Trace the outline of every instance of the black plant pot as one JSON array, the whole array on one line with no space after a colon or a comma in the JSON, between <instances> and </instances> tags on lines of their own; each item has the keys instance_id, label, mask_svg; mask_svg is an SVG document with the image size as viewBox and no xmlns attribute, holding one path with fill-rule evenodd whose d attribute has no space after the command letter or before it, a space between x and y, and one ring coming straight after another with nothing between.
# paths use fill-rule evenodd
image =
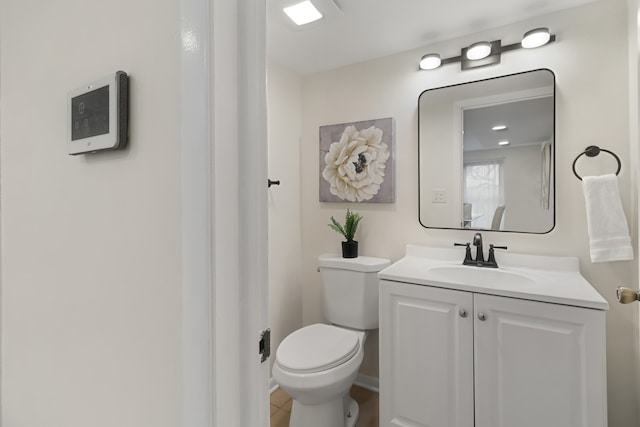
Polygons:
<instances>
[{"instance_id":1,"label":"black plant pot","mask_svg":"<svg viewBox=\"0 0 640 427\"><path fill-rule=\"evenodd\" d=\"M354 258L358 257L358 242L356 241L343 241L342 244L342 254L343 258Z\"/></svg>"}]
</instances>

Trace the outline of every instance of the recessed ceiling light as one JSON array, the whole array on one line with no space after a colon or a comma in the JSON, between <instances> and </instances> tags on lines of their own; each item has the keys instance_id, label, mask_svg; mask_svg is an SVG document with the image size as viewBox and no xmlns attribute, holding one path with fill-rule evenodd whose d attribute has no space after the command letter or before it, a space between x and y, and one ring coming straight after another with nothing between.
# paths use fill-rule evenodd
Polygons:
<instances>
[{"instance_id":1,"label":"recessed ceiling light","mask_svg":"<svg viewBox=\"0 0 640 427\"><path fill-rule=\"evenodd\" d=\"M283 10L292 21L299 26L307 24L318 20L322 18L323 16L313 4L308 0L304 1L285 8Z\"/></svg>"},{"instance_id":2,"label":"recessed ceiling light","mask_svg":"<svg viewBox=\"0 0 640 427\"><path fill-rule=\"evenodd\" d=\"M504 141L500 141L499 140L498 145L505 146L510 144L510 142L506 140L502 140Z\"/></svg>"},{"instance_id":3,"label":"recessed ceiling light","mask_svg":"<svg viewBox=\"0 0 640 427\"><path fill-rule=\"evenodd\" d=\"M492 127L492 130L497 131L506 130L507 128L507 126L505 125L496 125Z\"/></svg>"}]
</instances>

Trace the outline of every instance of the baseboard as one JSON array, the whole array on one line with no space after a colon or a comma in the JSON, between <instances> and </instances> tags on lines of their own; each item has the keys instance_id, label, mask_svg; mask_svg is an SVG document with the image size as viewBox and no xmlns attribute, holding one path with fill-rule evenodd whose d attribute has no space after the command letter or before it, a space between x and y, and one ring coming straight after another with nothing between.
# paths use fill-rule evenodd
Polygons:
<instances>
[{"instance_id":1,"label":"baseboard","mask_svg":"<svg viewBox=\"0 0 640 427\"><path fill-rule=\"evenodd\" d=\"M279 387L279 383L278 385L273 377L270 377L269 381L269 385L270 393L272 393L278 389Z\"/></svg>"},{"instance_id":2,"label":"baseboard","mask_svg":"<svg viewBox=\"0 0 640 427\"><path fill-rule=\"evenodd\" d=\"M354 383L355 384L361 387L374 392L379 393L379 379L374 377L368 376L362 374L358 374ZM270 393L272 393L277 390L279 386L273 377L270 377L269 383Z\"/></svg>"},{"instance_id":3,"label":"baseboard","mask_svg":"<svg viewBox=\"0 0 640 427\"><path fill-rule=\"evenodd\" d=\"M378 378L365 375L359 373L354 383L359 386L374 392L379 393L379 380Z\"/></svg>"}]
</instances>

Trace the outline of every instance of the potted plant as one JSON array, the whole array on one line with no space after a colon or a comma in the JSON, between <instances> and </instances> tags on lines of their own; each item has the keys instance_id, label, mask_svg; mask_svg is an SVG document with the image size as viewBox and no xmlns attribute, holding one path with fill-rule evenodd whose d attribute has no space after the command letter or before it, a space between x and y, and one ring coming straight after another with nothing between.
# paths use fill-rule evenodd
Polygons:
<instances>
[{"instance_id":1,"label":"potted plant","mask_svg":"<svg viewBox=\"0 0 640 427\"><path fill-rule=\"evenodd\" d=\"M332 216L330 225L328 224L330 228L343 235L346 240L342 242L342 256L345 258L356 258L358 255L358 242L353 239L359 223L362 218L360 214L351 211L347 209L344 226L342 225Z\"/></svg>"}]
</instances>

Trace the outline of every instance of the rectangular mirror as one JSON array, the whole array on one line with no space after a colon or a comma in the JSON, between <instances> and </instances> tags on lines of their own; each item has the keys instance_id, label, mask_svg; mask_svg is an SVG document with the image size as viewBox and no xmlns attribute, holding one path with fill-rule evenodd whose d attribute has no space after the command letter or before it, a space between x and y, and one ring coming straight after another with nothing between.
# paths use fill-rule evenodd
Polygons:
<instances>
[{"instance_id":1,"label":"rectangular mirror","mask_svg":"<svg viewBox=\"0 0 640 427\"><path fill-rule=\"evenodd\" d=\"M428 90L420 94L418 103L419 127L419 221L426 228L466 229L536 233L548 233L555 225L554 159L555 152L555 76L549 69L541 69L516 74Z\"/></svg>"}]
</instances>

